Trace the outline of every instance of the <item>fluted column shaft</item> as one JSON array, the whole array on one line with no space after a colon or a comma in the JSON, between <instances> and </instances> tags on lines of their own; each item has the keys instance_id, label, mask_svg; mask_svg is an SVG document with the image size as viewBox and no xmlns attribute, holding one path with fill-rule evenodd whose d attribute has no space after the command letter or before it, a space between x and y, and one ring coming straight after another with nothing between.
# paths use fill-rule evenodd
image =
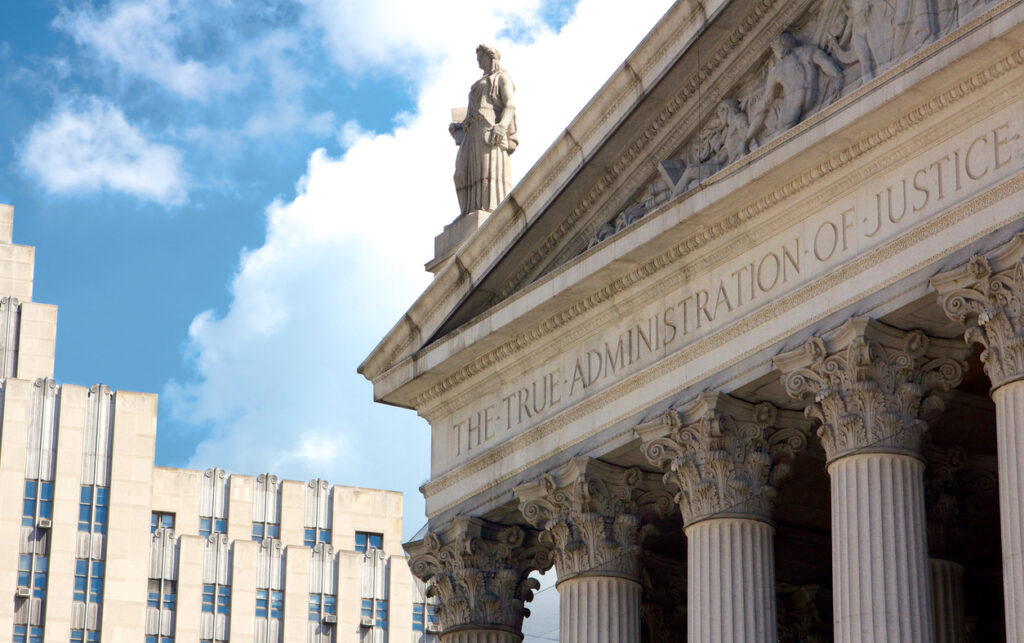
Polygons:
<instances>
[{"instance_id":1,"label":"fluted column shaft","mask_svg":"<svg viewBox=\"0 0 1024 643\"><path fill-rule=\"evenodd\" d=\"M894 453L851 454L833 462L828 468L831 479L835 642L840 643L870 641L877 643L931 643L933 639L924 510L923 463L915 457Z\"/></svg>"},{"instance_id":2,"label":"fluted column shaft","mask_svg":"<svg viewBox=\"0 0 1024 643\"><path fill-rule=\"evenodd\" d=\"M502 630L476 629L467 629L443 633L440 638L441 643L520 643L523 639L522 635Z\"/></svg>"},{"instance_id":3,"label":"fluted column shaft","mask_svg":"<svg viewBox=\"0 0 1024 643\"><path fill-rule=\"evenodd\" d=\"M991 393L997 410L997 448L1001 539L1002 545L1004 596L1007 642L1024 643L1024 506L1024 401L1024 381L1018 380L1004 384Z\"/></svg>"},{"instance_id":4,"label":"fluted column shaft","mask_svg":"<svg viewBox=\"0 0 1024 643\"><path fill-rule=\"evenodd\" d=\"M963 585L964 567L958 563L940 558L931 558L929 562L932 598L934 608L935 630L935 643L964 643L966 639L965 608Z\"/></svg>"},{"instance_id":5,"label":"fluted column shaft","mask_svg":"<svg viewBox=\"0 0 1024 643\"><path fill-rule=\"evenodd\" d=\"M640 611L641 589L639 582L625 578L608 576L578 576L557 584L560 597L560 641L598 643L640 643Z\"/></svg>"},{"instance_id":6,"label":"fluted column shaft","mask_svg":"<svg viewBox=\"0 0 1024 643\"><path fill-rule=\"evenodd\" d=\"M688 641L712 643L731 641L750 643L774 643L777 639L773 538L774 528L766 522L745 518L712 518L692 524L685 529L688 548Z\"/></svg>"}]
</instances>

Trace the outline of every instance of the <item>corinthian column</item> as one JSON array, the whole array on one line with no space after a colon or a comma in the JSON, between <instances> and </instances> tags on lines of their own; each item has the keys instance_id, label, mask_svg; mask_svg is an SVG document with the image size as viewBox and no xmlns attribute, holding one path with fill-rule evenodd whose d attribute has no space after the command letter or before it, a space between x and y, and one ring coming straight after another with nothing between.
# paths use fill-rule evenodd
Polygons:
<instances>
[{"instance_id":1,"label":"corinthian column","mask_svg":"<svg viewBox=\"0 0 1024 643\"><path fill-rule=\"evenodd\" d=\"M579 456L536 481L515 488L522 513L531 524L543 530L541 540L550 544L558 575L558 589L560 596L560 640L594 643L640 643L640 603L641 505L659 500L657 475L645 473L637 468L627 469ZM668 511L672 500L662 492L663 510Z\"/></svg>"},{"instance_id":2,"label":"corinthian column","mask_svg":"<svg viewBox=\"0 0 1024 643\"><path fill-rule=\"evenodd\" d=\"M996 405L998 473L1005 613L1007 642L1024 643L1024 332L1024 236L1018 234L1014 239L987 256L974 256L964 265L934 277L930 283L939 293L939 301L947 315L966 327L965 340L982 345L981 361L992 385L991 395Z\"/></svg>"},{"instance_id":3,"label":"corinthian column","mask_svg":"<svg viewBox=\"0 0 1024 643\"><path fill-rule=\"evenodd\" d=\"M460 516L441 531L429 531L422 540L405 544L404 548L410 556L410 568L414 574L429 584L428 595L437 596L442 643L519 643L522 639L522 620L530 611L524 607L540 584L528 576L533 570L544 571L552 566L549 549L536 543L536 535L516 526L497 525L477 518Z\"/></svg>"},{"instance_id":4,"label":"corinthian column","mask_svg":"<svg viewBox=\"0 0 1024 643\"><path fill-rule=\"evenodd\" d=\"M923 479L922 439L927 429L925 414L942 409L942 402L934 393L959 384L968 351L958 342L930 339L919 331L903 332L866 318L852 319L825 339L814 337L801 348L775 357L788 393L795 398L812 400L804 411L821 423L818 433L826 453L831 484L833 572L834 632L836 642L929 643L935 638L930 596Z\"/></svg>"},{"instance_id":5,"label":"corinthian column","mask_svg":"<svg viewBox=\"0 0 1024 643\"><path fill-rule=\"evenodd\" d=\"M769 404L751 405L722 394L706 393L681 411L671 411L659 421L637 426L635 432L642 441L644 454L650 462L666 470L665 481L681 489L675 498L683 517L688 556L687 626L689 643L732 641L762 643L777 642L777 629L773 541L774 529L769 520L779 482L788 474L787 460L806 445L806 437L797 429L774 429L778 411Z\"/></svg>"}]
</instances>

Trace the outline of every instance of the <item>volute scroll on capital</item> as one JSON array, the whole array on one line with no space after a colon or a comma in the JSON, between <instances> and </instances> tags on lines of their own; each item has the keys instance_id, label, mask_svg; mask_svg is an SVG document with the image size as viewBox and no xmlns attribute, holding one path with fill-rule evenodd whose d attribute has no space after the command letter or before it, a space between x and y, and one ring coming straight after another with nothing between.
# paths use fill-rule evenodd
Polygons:
<instances>
[{"instance_id":1,"label":"volute scroll on capital","mask_svg":"<svg viewBox=\"0 0 1024 643\"><path fill-rule=\"evenodd\" d=\"M865 317L851 319L827 337L812 337L802 347L775 356L775 365L782 373L782 382L791 398L811 400L804 412L822 424L817 431L829 461L855 453L880 452L902 452L920 457L927 425L925 418L942 410L945 404L937 394L955 387L961 380L970 351L962 342L931 338L918 330L905 332Z\"/></svg>"},{"instance_id":2,"label":"volute scroll on capital","mask_svg":"<svg viewBox=\"0 0 1024 643\"><path fill-rule=\"evenodd\" d=\"M931 279L931 285L939 292L939 302L947 316L965 327L964 339L970 344L980 344L983 348L981 360L994 390L1007 383L1024 379L1024 234L1016 234L1012 240L987 255L975 255L962 265L952 270L941 273Z\"/></svg>"},{"instance_id":3,"label":"volute scroll on capital","mask_svg":"<svg viewBox=\"0 0 1024 643\"><path fill-rule=\"evenodd\" d=\"M591 574L620 576L634 580L639 580L641 544L652 528L644 523L644 518L655 514L666 516L672 509L671 497L662 489L657 475L637 468L624 468L587 457L577 457L534 481L514 488L525 520L542 530L539 540L551 546L560 581L577 576Z\"/></svg>"},{"instance_id":4,"label":"volute scroll on capital","mask_svg":"<svg viewBox=\"0 0 1024 643\"><path fill-rule=\"evenodd\" d=\"M528 575L534 571L546 571L552 564L550 548L538 543L536 532L517 526L498 525L475 517L458 516L443 530L429 531L422 540L406 544L410 568L415 576L428 583L427 594L439 598L438 613L442 632L466 628L495 629L520 632L523 618L530 614L525 606L539 587L539 583Z\"/></svg>"},{"instance_id":5,"label":"volute scroll on capital","mask_svg":"<svg viewBox=\"0 0 1024 643\"><path fill-rule=\"evenodd\" d=\"M807 445L806 427L809 423L796 413L779 410L769 403L751 404L720 393L704 393L681 410L671 409L659 419L636 426L634 431L643 443L642 450L651 463L665 470L664 482L680 490L675 499L686 526L712 517L743 516L768 522L781 484L791 473L790 463Z\"/></svg>"}]
</instances>

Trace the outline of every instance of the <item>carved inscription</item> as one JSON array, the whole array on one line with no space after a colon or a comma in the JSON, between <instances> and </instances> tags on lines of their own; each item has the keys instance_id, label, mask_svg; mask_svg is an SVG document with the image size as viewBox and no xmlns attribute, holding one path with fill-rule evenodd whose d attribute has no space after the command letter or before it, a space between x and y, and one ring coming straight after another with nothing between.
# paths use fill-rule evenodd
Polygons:
<instances>
[{"instance_id":1,"label":"carved inscription","mask_svg":"<svg viewBox=\"0 0 1024 643\"><path fill-rule=\"evenodd\" d=\"M625 318L622 323L557 358L509 388L488 395L477 404L454 415L447 425L448 460L457 462L473 456L607 386L792 289L810 281L864 251L916 225L1024 165L1024 115L989 122L949 142L947 148L924 155L836 202L817 214L765 241L740 257L694 280L659 302Z\"/></svg>"}]
</instances>

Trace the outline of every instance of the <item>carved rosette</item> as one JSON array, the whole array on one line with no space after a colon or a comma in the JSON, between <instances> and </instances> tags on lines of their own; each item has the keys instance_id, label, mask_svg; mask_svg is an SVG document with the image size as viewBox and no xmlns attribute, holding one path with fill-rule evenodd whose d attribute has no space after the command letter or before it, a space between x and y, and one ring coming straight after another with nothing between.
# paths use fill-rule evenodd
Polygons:
<instances>
[{"instance_id":1,"label":"carved rosette","mask_svg":"<svg viewBox=\"0 0 1024 643\"><path fill-rule=\"evenodd\" d=\"M789 476L791 460L807 445L806 435L797 427L776 428L779 411L769 403L750 404L720 393L703 393L690 405L681 411L671 410L658 421L640 425L634 429L643 444L642 450L651 463L665 470L664 481L680 489L675 498L686 526L711 517L741 515L768 522L779 485Z\"/></svg>"},{"instance_id":2,"label":"carved rosette","mask_svg":"<svg viewBox=\"0 0 1024 643\"><path fill-rule=\"evenodd\" d=\"M969 456L961 447L951 447L947 449L928 450L928 462L925 474L926 515L929 547L933 555L951 560L959 560L966 549L966 527L977 517L982 501L995 498L998 485L992 461L992 472L973 465Z\"/></svg>"},{"instance_id":3,"label":"carved rosette","mask_svg":"<svg viewBox=\"0 0 1024 643\"><path fill-rule=\"evenodd\" d=\"M1024 304L1024 235L1018 234L1011 241L987 256L975 255L968 262L953 270L932 277L931 284L939 293L939 302L947 316L965 326L965 341L982 345L981 361L994 389L1024 377Z\"/></svg>"},{"instance_id":4,"label":"carved rosette","mask_svg":"<svg viewBox=\"0 0 1024 643\"><path fill-rule=\"evenodd\" d=\"M522 620L530 611L524 607L540 584L528 575L533 571L546 571L552 564L549 548L537 543L537 534L519 527L499 525L473 517L459 516L442 531L429 531L422 540L405 544L413 574L429 584L427 594L439 598L438 613L442 632L463 629L501 630L517 633L521 632Z\"/></svg>"},{"instance_id":5,"label":"carved rosette","mask_svg":"<svg viewBox=\"0 0 1024 643\"><path fill-rule=\"evenodd\" d=\"M553 471L542 475L538 481L516 487L515 492L520 501L520 509L526 520L542 530L541 541L551 545L560 582L584 574L624 577L639 581L640 569L641 540L651 528L642 526L642 516L649 510L665 515L672 510L671 496L662 490L657 475L646 473L638 468L627 469L585 457L577 457Z\"/></svg>"},{"instance_id":6,"label":"carved rosette","mask_svg":"<svg viewBox=\"0 0 1024 643\"><path fill-rule=\"evenodd\" d=\"M829 462L853 453L874 452L901 452L919 454L927 427L925 419L929 413L941 411L944 403L935 393L957 386L963 374L969 349L960 342L930 338L919 331L903 332L868 318L853 318L827 338L812 337L803 347L777 356L775 360L788 394L794 398L814 400L805 408L805 413L822 424L818 431Z\"/></svg>"}]
</instances>

